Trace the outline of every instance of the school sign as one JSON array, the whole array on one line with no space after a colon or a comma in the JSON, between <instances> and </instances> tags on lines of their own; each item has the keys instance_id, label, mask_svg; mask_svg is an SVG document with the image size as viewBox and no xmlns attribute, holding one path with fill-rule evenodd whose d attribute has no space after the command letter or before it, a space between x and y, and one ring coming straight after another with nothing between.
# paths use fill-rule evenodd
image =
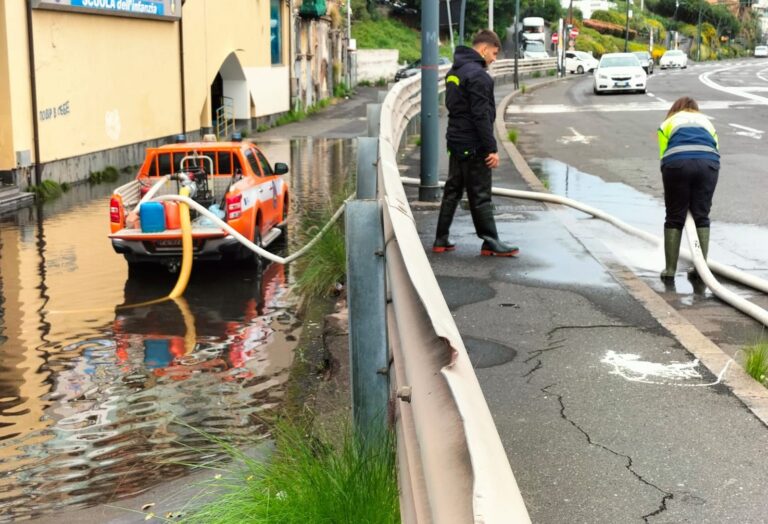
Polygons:
<instances>
[{"instance_id":1,"label":"school sign","mask_svg":"<svg viewBox=\"0 0 768 524\"><path fill-rule=\"evenodd\" d=\"M178 20L181 16L181 0L33 0L33 8L81 12L84 13L148 18L166 20Z\"/></svg>"}]
</instances>

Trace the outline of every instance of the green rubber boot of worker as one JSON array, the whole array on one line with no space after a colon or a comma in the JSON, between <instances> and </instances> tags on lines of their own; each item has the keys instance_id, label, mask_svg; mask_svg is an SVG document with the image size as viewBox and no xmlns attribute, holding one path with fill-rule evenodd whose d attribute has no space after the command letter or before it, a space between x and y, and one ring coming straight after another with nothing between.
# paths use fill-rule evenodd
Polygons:
<instances>
[{"instance_id":1,"label":"green rubber boot of worker","mask_svg":"<svg viewBox=\"0 0 768 524\"><path fill-rule=\"evenodd\" d=\"M699 244L705 260L707 259L709 247L710 233L710 227L703 227L696 229L699 240ZM694 279L699 279L701 278L695 268L688 273L689 278Z\"/></svg>"},{"instance_id":2,"label":"green rubber boot of worker","mask_svg":"<svg viewBox=\"0 0 768 524\"><path fill-rule=\"evenodd\" d=\"M668 282L673 282L675 277L682 234L682 229L665 228L664 232L665 268L660 275L661 280Z\"/></svg>"}]
</instances>

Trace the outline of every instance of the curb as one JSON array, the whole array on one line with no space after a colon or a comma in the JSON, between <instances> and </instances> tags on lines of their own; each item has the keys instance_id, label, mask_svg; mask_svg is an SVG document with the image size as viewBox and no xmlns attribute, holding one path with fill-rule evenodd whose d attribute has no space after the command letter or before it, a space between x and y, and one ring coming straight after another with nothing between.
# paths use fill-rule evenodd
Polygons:
<instances>
[{"instance_id":1,"label":"curb","mask_svg":"<svg viewBox=\"0 0 768 524\"><path fill-rule=\"evenodd\" d=\"M585 248L603 264L606 269L654 318L665 329L690 353L698 360L716 377L722 377L721 383L727 386L738 400L742 402L764 425L768 426L768 390L746 373L742 366L702 333L680 313L671 306L629 268L617 260L597 238L587 242L582 242ZM526 183L533 191L549 193L535 174L514 144L507 140L504 115L511 100L521 92L516 90L506 96L497 107L496 132L505 150ZM554 80L531 86L531 91L550 84L561 79ZM594 242L600 243L599 256L594 253ZM549 209L559 209L561 206L544 202ZM575 235L570 225L558 217L570 232ZM611 258L606 264L604 257Z\"/></svg>"}]
</instances>

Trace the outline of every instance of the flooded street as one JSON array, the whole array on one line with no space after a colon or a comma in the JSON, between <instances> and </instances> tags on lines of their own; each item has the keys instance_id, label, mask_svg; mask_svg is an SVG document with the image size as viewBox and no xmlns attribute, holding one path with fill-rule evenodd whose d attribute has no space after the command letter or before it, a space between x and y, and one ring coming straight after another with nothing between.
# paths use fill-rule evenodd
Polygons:
<instances>
[{"instance_id":1,"label":"flooded street","mask_svg":"<svg viewBox=\"0 0 768 524\"><path fill-rule=\"evenodd\" d=\"M156 273L130 279L124 258L114 253L109 241L108 204L111 190L132 177L111 185L76 187L55 202L0 217L0 504L4 509L0 521L29 517L61 509L88 506L137 494L160 482L185 474L185 464L205 461L211 443L199 432L251 441L268 434L270 421L279 410L303 324L296 311L301 298L290 290L295 277L290 268L271 263L258 271L213 264L195 268L183 299L143 307L118 308L168 295L177 278L160 267ZM288 226L289 252L298 248L296 234L301 212L324 206L331 194L342 190L355 160L353 140L299 139L259 142L271 162L288 162L291 170L286 177L293 194Z\"/></svg>"}]
</instances>

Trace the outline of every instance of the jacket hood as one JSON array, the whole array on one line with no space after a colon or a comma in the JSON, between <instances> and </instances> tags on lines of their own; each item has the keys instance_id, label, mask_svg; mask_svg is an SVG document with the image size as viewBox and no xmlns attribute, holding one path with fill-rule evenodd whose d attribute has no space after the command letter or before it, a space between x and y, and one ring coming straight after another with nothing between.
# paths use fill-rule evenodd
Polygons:
<instances>
[{"instance_id":1,"label":"jacket hood","mask_svg":"<svg viewBox=\"0 0 768 524\"><path fill-rule=\"evenodd\" d=\"M458 69L467 63L472 62L478 62L483 68L487 68L487 64L481 55L471 47L463 46L457 46L454 53L453 68Z\"/></svg>"}]
</instances>

